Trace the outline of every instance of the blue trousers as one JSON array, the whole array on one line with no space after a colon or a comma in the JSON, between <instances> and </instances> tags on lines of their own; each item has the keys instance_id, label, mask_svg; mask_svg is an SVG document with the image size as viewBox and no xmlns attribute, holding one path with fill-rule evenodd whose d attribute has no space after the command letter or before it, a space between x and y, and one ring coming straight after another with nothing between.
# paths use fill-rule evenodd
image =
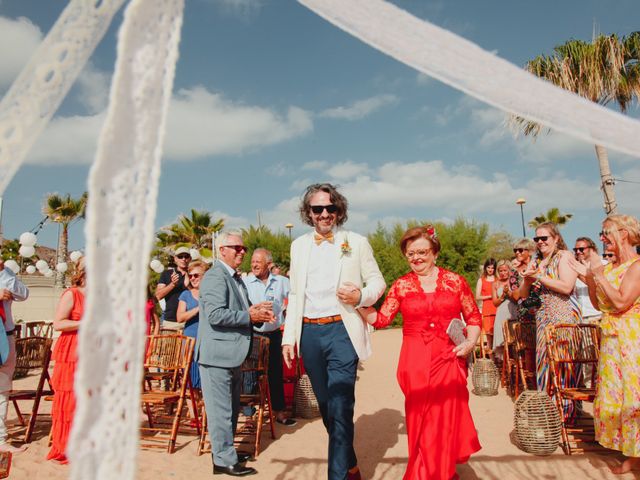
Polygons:
<instances>
[{"instance_id":1,"label":"blue trousers","mask_svg":"<svg viewBox=\"0 0 640 480\"><path fill-rule=\"evenodd\" d=\"M349 469L357 466L357 460L353 446L354 436L354 425L353 421L355 398L355 386L358 358L342 321L323 325L303 324L300 348L305 367L318 402L324 424L329 436L328 463L328 480L346 480Z\"/></svg>"}]
</instances>

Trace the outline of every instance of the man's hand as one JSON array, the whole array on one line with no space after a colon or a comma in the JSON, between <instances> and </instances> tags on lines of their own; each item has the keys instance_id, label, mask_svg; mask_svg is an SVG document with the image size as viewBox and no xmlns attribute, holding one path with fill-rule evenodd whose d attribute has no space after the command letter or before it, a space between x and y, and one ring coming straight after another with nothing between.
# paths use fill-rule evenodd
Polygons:
<instances>
[{"instance_id":1,"label":"man's hand","mask_svg":"<svg viewBox=\"0 0 640 480\"><path fill-rule=\"evenodd\" d=\"M178 283L180 279L180 276L175 269L171 275L171 281L170 279L172 286L174 286L175 287Z\"/></svg>"},{"instance_id":2,"label":"man's hand","mask_svg":"<svg viewBox=\"0 0 640 480\"><path fill-rule=\"evenodd\" d=\"M283 345L282 348L282 353L284 361L288 368L292 368L293 362L295 359L295 355L294 346L292 345Z\"/></svg>"},{"instance_id":3,"label":"man's hand","mask_svg":"<svg viewBox=\"0 0 640 480\"><path fill-rule=\"evenodd\" d=\"M275 323L275 318L271 306L271 302L263 302L258 304L252 305L249 309L250 321L253 323Z\"/></svg>"},{"instance_id":4,"label":"man's hand","mask_svg":"<svg viewBox=\"0 0 640 480\"><path fill-rule=\"evenodd\" d=\"M12 300L12 294L9 290L5 289L0 289L0 299L1 301L5 301Z\"/></svg>"},{"instance_id":5,"label":"man's hand","mask_svg":"<svg viewBox=\"0 0 640 480\"><path fill-rule=\"evenodd\" d=\"M358 305L360 301L361 297L361 293L359 288L354 284L350 282L344 282L337 292L337 296L339 300L343 303L354 306Z\"/></svg>"}]
</instances>

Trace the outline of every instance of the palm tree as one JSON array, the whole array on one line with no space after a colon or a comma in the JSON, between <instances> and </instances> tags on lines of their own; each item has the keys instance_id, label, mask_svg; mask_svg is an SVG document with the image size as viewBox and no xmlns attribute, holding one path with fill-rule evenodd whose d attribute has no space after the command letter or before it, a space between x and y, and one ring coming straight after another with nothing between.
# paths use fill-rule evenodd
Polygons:
<instances>
[{"instance_id":1,"label":"palm tree","mask_svg":"<svg viewBox=\"0 0 640 480\"><path fill-rule=\"evenodd\" d=\"M628 106L640 98L640 31L620 38L616 35L598 35L591 43L579 40L570 40L564 44L555 47L553 56L541 55L528 62L525 67L530 72L549 81L555 85L575 93L591 101L604 105L615 102L623 113L627 111ZM604 201L605 214L617 213L617 207L613 187L615 182L610 170L607 151L604 147L596 144L595 149L599 164ZM540 133L542 125L515 116L514 121L522 130L524 134L536 136Z\"/></svg>"},{"instance_id":2,"label":"palm tree","mask_svg":"<svg viewBox=\"0 0 640 480\"><path fill-rule=\"evenodd\" d=\"M68 251L68 229L71 223L84 217L87 200L87 193L85 192L77 199L72 198L70 193L63 197L56 193L47 195L43 209L43 214L51 221L59 224L59 236L56 263L66 262ZM56 272L56 286L64 286L65 273L60 272Z\"/></svg>"},{"instance_id":3,"label":"palm tree","mask_svg":"<svg viewBox=\"0 0 640 480\"><path fill-rule=\"evenodd\" d=\"M561 213L559 209L554 207L548 210L547 212L535 217L528 223L529 227L536 229L540 224L547 222L551 222L555 223L558 227L564 226L572 218L573 214L565 213Z\"/></svg>"},{"instance_id":4,"label":"palm tree","mask_svg":"<svg viewBox=\"0 0 640 480\"><path fill-rule=\"evenodd\" d=\"M204 249L212 251L213 247L212 243L214 234L219 231L224 227L224 219L214 221L210 212L202 211L198 211L192 208L190 218L183 214L179 216L177 222L162 228L156 235L156 249L155 254L158 254L158 250L163 251L173 249L177 246L192 246L200 250Z\"/></svg>"}]
</instances>

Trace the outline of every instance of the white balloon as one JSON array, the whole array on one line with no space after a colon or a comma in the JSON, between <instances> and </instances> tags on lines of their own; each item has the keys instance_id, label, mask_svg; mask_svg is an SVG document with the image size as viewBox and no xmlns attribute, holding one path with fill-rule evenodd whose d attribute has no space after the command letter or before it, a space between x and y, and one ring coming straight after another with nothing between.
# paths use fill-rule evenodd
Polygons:
<instances>
[{"instance_id":1,"label":"white balloon","mask_svg":"<svg viewBox=\"0 0 640 480\"><path fill-rule=\"evenodd\" d=\"M31 247L35 246L35 245L37 241L37 236L33 233L29 232L25 232L20 235L19 240L20 244L23 246L31 246Z\"/></svg>"},{"instance_id":2,"label":"white balloon","mask_svg":"<svg viewBox=\"0 0 640 480\"><path fill-rule=\"evenodd\" d=\"M200 252L196 249L190 249L190 253L192 261L193 260L197 260L201 258Z\"/></svg>"},{"instance_id":3,"label":"white balloon","mask_svg":"<svg viewBox=\"0 0 640 480\"><path fill-rule=\"evenodd\" d=\"M11 259L4 261L4 265L15 273L17 274L20 270L20 266L19 265L15 260Z\"/></svg>"},{"instance_id":4,"label":"white balloon","mask_svg":"<svg viewBox=\"0 0 640 480\"><path fill-rule=\"evenodd\" d=\"M25 258L29 258L32 257L35 253L35 249L33 246L29 245L22 245L19 249L19 255Z\"/></svg>"},{"instance_id":5,"label":"white balloon","mask_svg":"<svg viewBox=\"0 0 640 480\"><path fill-rule=\"evenodd\" d=\"M63 273L67 271L68 267L67 263L65 262L61 262L56 265L56 270L59 272Z\"/></svg>"},{"instance_id":6,"label":"white balloon","mask_svg":"<svg viewBox=\"0 0 640 480\"><path fill-rule=\"evenodd\" d=\"M29 274L34 274L36 271L36 267L34 265L30 265L26 267L26 272Z\"/></svg>"},{"instance_id":7,"label":"white balloon","mask_svg":"<svg viewBox=\"0 0 640 480\"><path fill-rule=\"evenodd\" d=\"M52 277L54 274L53 270L49 269L43 272L42 272L45 277Z\"/></svg>"},{"instance_id":8,"label":"white balloon","mask_svg":"<svg viewBox=\"0 0 640 480\"><path fill-rule=\"evenodd\" d=\"M165 269L164 265L162 265L161 263L153 270L157 273L162 273Z\"/></svg>"},{"instance_id":9,"label":"white balloon","mask_svg":"<svg viewBox=\"0 0 640 480\"><path fill-rule=\"evenodd\" d=\"M72 262L77 262L83 255L81 251L72 251L69 256Z\"/></svg>"},{"instance_id":10,"label":"white balloon","mask_svg":"<svg viewBox=\"0 0 640 480\"><path fill-rule=\"evenodd\" d=\"M35 265L38 270L42 273L48 269L49 269L49 267L48 263L44 260L40 259L42 260L38 260Z\"/></svg>"}]
</instances>

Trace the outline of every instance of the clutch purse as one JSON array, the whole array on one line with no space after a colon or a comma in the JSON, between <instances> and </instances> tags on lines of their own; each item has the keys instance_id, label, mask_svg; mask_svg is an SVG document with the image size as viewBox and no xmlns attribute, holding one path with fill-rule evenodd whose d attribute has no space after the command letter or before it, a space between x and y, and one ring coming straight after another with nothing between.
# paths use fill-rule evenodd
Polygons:
<instances>
[{"instance_id":1,"label":"clutch purse","mask_svg":"<svg viewBox=\"0 0 640 480\"><path fill-rule=\"evenodd\" d=\"M453 318L450 322L447 328L446 333L456 346L467 340L464 332L466 325L464 321L458 318Z\"/></svg>"}]
</instances>

